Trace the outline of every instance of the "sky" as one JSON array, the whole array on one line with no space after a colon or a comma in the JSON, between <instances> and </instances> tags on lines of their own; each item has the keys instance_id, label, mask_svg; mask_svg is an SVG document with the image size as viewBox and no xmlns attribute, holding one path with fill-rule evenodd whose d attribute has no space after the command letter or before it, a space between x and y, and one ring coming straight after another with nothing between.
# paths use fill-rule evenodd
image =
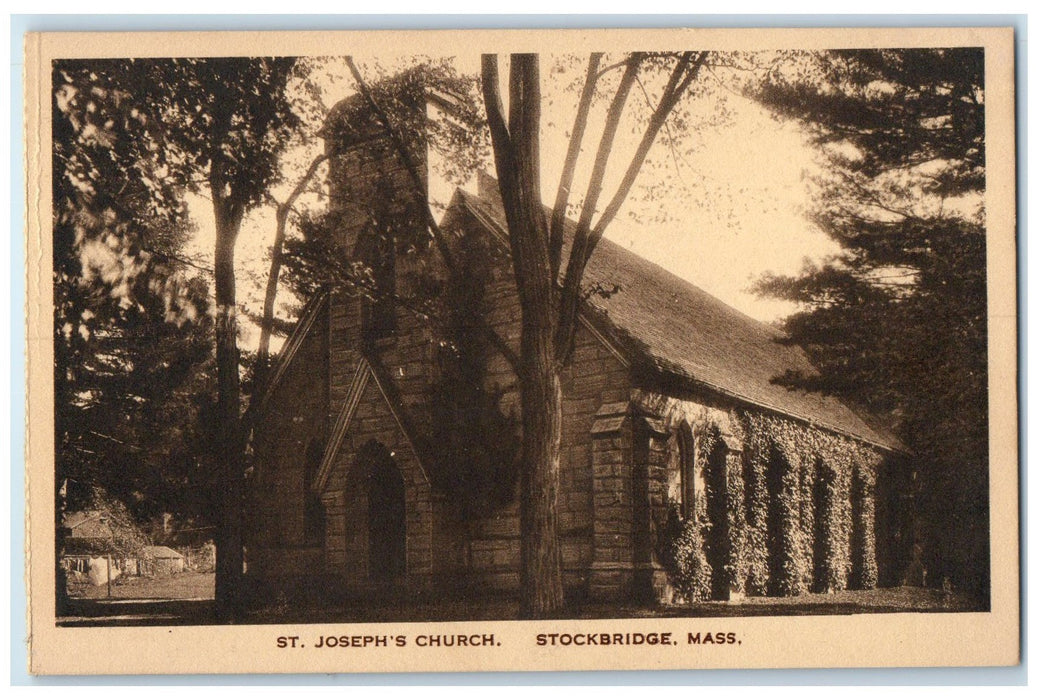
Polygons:
<instances>
[{"instance_id":1,"label":"sky","mask_svg":"<svg viewBox=\"0 0 1038 700\"><path fill-rule=\"evenodd\" d=\"M813 196L807 175L817 169L816 154L796 125L777 121L756 103L726 89L724 75L720 75L719 88L689 98L687 133L672 134L679 143L673 150L657 142L649 156L654 164L643 169L625 205L605 236L685 279L753 318L773 323L795 309L789 302L759 298L748 289L763 272L795 274L808 259L816 261L839 250L806 216ZM553 59L542 55L542 184L545 198L553 201L578 95L564 87L580 77L585 67L576 61L570 71L555 72ZM236 264L239 302L259 314L269 261L268 252L275 230L273 206L252 211L245 221L239 239ZM211 266L213 234L211 204L197 195L188 204L197 232L189 253L200 262ZM274 191L275 199L284 200L323 143L315 137L285 155L285 180ZM316 78L326 108L355 91L342 61L331 60ZM608 201L641 131L621 127L612 155L602 202ZM576 182L586 181L601 132L606 102L598 103L588 124ZM437 202L448 202L455 186L438 176L436 154L430 156L430 198ZM374 80L380 72L393 72L398 65L381 66L357 56L357 64L367 80ZM454 59L459 72L477 73L480 58L474 55ZM243 323L242 347L254 348L259 336L255 328ZM628 106L633 118L646 101L633 92ZM324 204L311 194L299 200L301 205L317 210ZM279 289L280 315L291 298ZM636 117L624 124L637 125Z\"/></svg>"}]
</instances>

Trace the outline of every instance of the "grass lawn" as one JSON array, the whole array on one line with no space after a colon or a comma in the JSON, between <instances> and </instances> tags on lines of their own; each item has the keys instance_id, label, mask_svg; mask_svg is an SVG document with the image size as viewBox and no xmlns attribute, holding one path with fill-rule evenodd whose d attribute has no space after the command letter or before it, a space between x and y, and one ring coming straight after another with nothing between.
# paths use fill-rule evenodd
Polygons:
<instances>
[{"instance_id":1,"label":"grass lawn","mask_svg":"<svg viewBox=\"0 0 1038 700\"><path fill-rule=\"evenodd\" d=\"M969 610L966 601L944 591L909 587L841 592L830 594L811 594L789 598L754 597L732 602L705 602L679 606L625 606L589 604L565 614L568 619L688 618L863 614L867 613L954 612ZM72 597L68 614L58 619L61 626L154 625L197 625L212 624L213 573L187 572L164 578L127 577L112 583L112 598L107 598L107 586L76 586L70 590ZM493 598L479 601L436 599L377 601L346 601L330 605L299 605L280 596L248 612L245 624L483 620L518 620L518 604L513 598Z\"/></svg>"},{"instance_id":2,"label":"grass lawn","mask_svg":"<svg viewBox=\"0 0 1038 700\"><path fill-rule=\"evenodd\" d=\"M861 591L842 591L831 594L811 594L788 598L756 597L730 602L712 601L688 605L652 606L588 604L563 616L578 619L685 618L861 614L868 613L957 612L970 610L965 600L940 591L909 586ZM321 608L300 609L281 599L251 612L249 622L257 623L376 622L478 620L518 620L518 602L507 597L476 602L453 600L434 600L382 602L355 602Z\"/></svg>"},{"instance_id":3,"label":"grass lawn","mask_svg":"<svg viewBox=\"0 0 1038 700\"><path fill-rule=\"evenodd\" d=\"M134 576L120 577L114 580L111 587L111 599L212 599L214 595L214 573L184 572L164 577L138 577ZM98 586L69 583L69 593L72 598L93 599L108 598L108 588L106 584Z\"/></svg>"}]
</instances>

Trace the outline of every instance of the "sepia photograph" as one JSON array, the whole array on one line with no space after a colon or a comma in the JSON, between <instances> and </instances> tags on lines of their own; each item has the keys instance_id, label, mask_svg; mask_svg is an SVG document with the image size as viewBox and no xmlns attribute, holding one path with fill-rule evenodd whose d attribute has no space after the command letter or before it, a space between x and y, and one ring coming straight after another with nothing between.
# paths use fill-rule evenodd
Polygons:
<instances>
[{"instance_id":1,"label":"sepia photograph","mask_svg":"<svg viewBox=\"0 0 1038 700\"><path fill-rule=\"evenodd\" d=\"M225 35L36 35L28 40L30 136L39 148L26 179L39 202L29 254L30 415L28 448L31 663L34 673L176 671L662 668L846 665L1016 663L1018 648L1015 241L1012 29L967 30L452 32ZM70 661L59 649L147 639L178 645L184 663L88 652ZM867 635L877 628L905 635L901 647L843 658L833 637ZM833 645L829 656L787 649L771 632L801 630ZM240 640L244 659L215 660L200 639ZM966 624L988 645L932 641Z\"/></svg>"}]
</instances>

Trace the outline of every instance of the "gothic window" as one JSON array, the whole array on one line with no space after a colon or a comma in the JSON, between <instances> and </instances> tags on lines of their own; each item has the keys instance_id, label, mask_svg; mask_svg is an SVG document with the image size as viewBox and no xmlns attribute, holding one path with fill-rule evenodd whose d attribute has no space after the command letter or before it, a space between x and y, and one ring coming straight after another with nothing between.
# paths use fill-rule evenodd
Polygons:
<instances>
[{"instance_id":1,"label":"gothic window","mask_svg":"<svg viewBox=\"0 0 1038 700\"><path fill-rule=\"evenodd\" d=\"M813 519L813 585L814 591L827 593L837 589L839 583L836 570L838 563L835 556L834 530L833 526L836 519L836 505L834 497L837 479L835 471L819 457L814 464L815 471L812 498L814 508Z\"/></svg>"},{"instance_id":2,"label":"gothic window","mask_svg":"<svg viewBox=\"0 0 1038 700\"><path fill-rule=\"evenodd\" d=\"M727 479L728 446L716 427L711 429L710 451L706 456L701 471L704 484L701 491L706 517L710 524L705 543L707 560L711 567L711 596L715 599L727 599L729 594L729 580L726 568L728 553L730 549Z\"/></svg>"},{"instance_id":3,"label":"gothic window","mask_svg":"<svg viewBox=\"0 0 1038 700\"><path fill-rule=\"evenodd\" d=\"M670 463L668 467L668 500L675 507L683 519L695 515L696 472L695 467L694 440L690 427L684 421L678 428L675 436L674 447L670 452Z\"/></svg>"}]
</instances>

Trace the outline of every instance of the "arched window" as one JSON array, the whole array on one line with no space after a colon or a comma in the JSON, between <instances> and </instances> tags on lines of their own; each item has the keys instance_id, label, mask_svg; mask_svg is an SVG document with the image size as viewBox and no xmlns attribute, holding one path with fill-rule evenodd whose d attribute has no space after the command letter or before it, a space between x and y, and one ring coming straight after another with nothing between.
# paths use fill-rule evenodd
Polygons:
<instances>
[{"instance_id":1,"label":"arched window","mask_svg":"<svg viewBox=\"0 0 1038 700\"><path fill-rule=\"evenodd\" d=\"M768 595L786 596L799 594L801 584L797 553L798 511L796 501L796 475L790 462L780 446L773 442L770 447L770 455L765 470L765 479L768 497L766 528L769 570Z\"/></svg>"},{"instance_id":2,"label":"arched window","mask_svg":"<svg viewBox=\"0 0 1038 700\"><path fill-rule=\"evenodd\" d=\"M710 427L709 453L705 457L700 472L704 484L702 501L705 511L705 518L710 524L705 537L706 556L711 568L711 598L723 600L729 599L731 588L730 568L731 548L729 525L729 513L727 469L729 452L727 443L717 426Z\"/></svg>"},{"instance_id":3,"label":"arched window","mask_svg":"<svg viewBox=\"0 0 1038 700\"><path fill-rule=\"evenodd\" d=\"M828 593L838 589L840 585L837 569L838 564L835 537L835 528L837 516L835 499L837 480L837 476L834 470L820 458L816 457L812 498L814 510L813 515L813 590L817 592Z\"/></svg>"},{"instance_id":4,"label":"arched window","mask_svg":"<svg viewBox=\"0 0 1038 700\"><path fill-rule=\"evenodd\" d=\"M694 440L692 432L687 422L683 422L677 427L674 444L674 448L670 452L670 462L668 466L668 499L684 519L695 515L696 476Z\"/></svg>"}]
</instances>

